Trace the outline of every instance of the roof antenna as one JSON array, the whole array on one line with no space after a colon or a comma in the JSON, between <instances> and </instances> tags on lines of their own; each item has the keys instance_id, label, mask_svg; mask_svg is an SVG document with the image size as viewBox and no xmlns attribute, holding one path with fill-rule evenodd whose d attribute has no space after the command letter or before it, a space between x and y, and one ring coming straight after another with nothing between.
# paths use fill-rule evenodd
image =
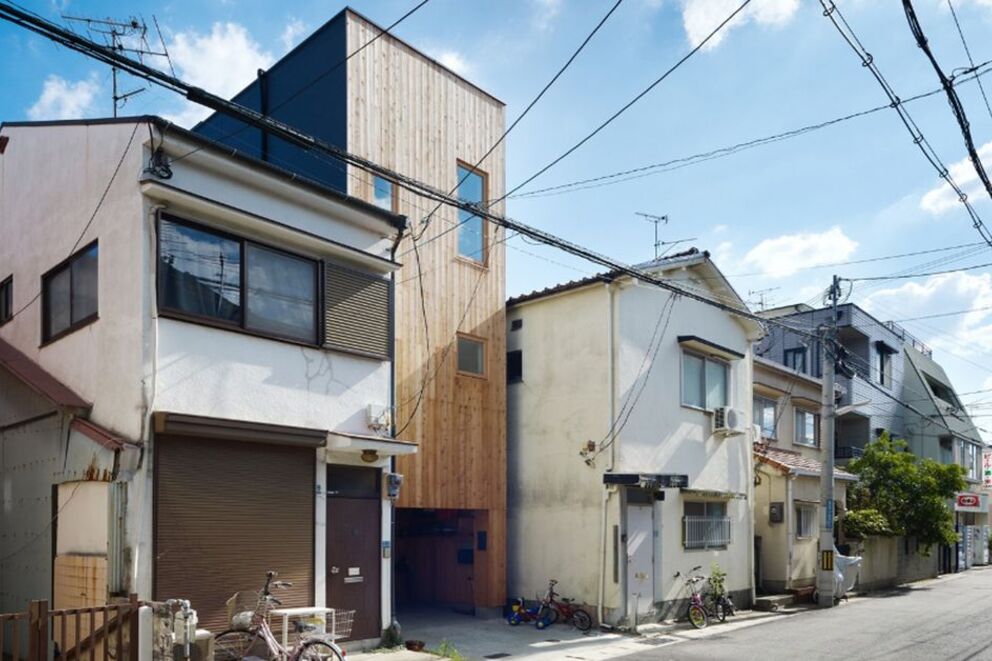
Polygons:
<instances>
[{"instance_id":1,"label":"roof antenna","mask_svg":"<svg viewBox=\"0 0 992 661\"><path fill-rule=\"evenodd\" d=\"M654 223L654 259L657 260L660 256L660 250L664 242L660 241L659 236L659 225L663 224L667 226L669 219L668 215L657 215L640 212L635 212L635 214L644 218L649 222Z\"/></svg>"}]
</instances>

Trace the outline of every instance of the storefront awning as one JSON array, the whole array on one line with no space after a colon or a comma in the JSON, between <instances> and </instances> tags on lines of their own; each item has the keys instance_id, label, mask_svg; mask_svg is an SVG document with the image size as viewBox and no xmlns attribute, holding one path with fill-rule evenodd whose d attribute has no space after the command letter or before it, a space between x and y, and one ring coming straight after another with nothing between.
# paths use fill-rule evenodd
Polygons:
<instances>
[{"instance_id":1,"label":"storefront awning","mask_svg":"<svg viewBox=\"0 0 992 661\"><path fill-rule=\"evenodd\" d=\"M413 455L419 450L416 443L385 437L358 434L346 432L330 431L327 435L327 449L331 451L338 451L362 453L371 451L383 456Z\"/></svg>"}]
</instances>

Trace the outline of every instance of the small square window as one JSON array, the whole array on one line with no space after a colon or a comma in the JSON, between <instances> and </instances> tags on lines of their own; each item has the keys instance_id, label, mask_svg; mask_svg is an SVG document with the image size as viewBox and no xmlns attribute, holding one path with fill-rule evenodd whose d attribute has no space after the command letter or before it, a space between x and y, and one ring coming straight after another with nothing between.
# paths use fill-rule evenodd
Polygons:
<instances>
[{"instance_id":1,"label":"small square window","mask_svg":"<svg viewBox=\"0 0 992 661\"><path fill-rule=\"evenodd\" d=\"M816 535L816 505L808 504L803 503L795 505L795 534L798 539L813 539Z\"/></svg>"},{"instance_id":2,"label":"small square window","mask_svg":"<svg viewBox=\"0 0 992 661\"><path fill-rule=\"evenodd\" d=\"M776 404L775 400L759 396L754 396L753 424L760 426L762 438L769 439L776 439L776 425L777 419Z\"/></svg>"},{"instance_id":3,"label":"small square window","mask_svg":"<svg viewBox=\"0 0 992 661\"><path fill-rule=\"evenodd\" d=\"M709 410L711 410L728 405L729 365L722 360L701 356L693 353L683 352L682 363L682 405Z\"/></svg>"},{"instance_id":4,"label":"small square window","mask_svg":"<svg viewBox=\"0 0 992 661\"><path fill-rule=\"evenodd\" d=\"M382 209L393 212L396 207L396 201L395 196L396 192L394 183L387 179L373 174L373 204Z\"/></svg>"},{"instance_id":5,"label":"small square window","mask_svg":"<svg viewBox=\"0 0 992 661\"><path fill-rule=\"evenodd\" d=\"M818 447L819 443L819 415L808 411L797 409L795 413L795 435L794 444L810 447Z\"/></svg>"},{"instance_id":6,"label":"small square window","mask_svg":"<svg viewBox=\"0 0 992 661\"><path fill-rule=\"evenodd\" d=\"M13 275L0 282L0 325L11 319L13 315Z\"/></svg>"},{"instance_id":7,"label":"small square window","mask_svg":"<svg viewBox=\"0 0 992 661\"><path fill-rule=\"evenodd\" d=\"M472 375L485 376L485 346L483 341L464 336L458 336L457 343L457 368L459 372Z\"/></svg>"},{"instance_id":8,"label":"small square window","mask_svg":"<svg viewBox=\"0 0 992 661\"><path fill-rule=\"evenodd\" d=\"M43 277L42 290L43 330L43 341L48 342L96 319L98 311L98 244L94 243L76 253L67 261Z\"/></svg>"},{"instance_id":9,"label":"small square window","mask_svg":"<svg viewBox=\"0 0 992 661\"><path fill-rule=\"evenodd\" d=\"M784 353L784 362L787 367L801 373L807 373L807 369L806 358L807 352L805 347L797 347L799 348L787 349Z\"/></svg>"}]
</instances>

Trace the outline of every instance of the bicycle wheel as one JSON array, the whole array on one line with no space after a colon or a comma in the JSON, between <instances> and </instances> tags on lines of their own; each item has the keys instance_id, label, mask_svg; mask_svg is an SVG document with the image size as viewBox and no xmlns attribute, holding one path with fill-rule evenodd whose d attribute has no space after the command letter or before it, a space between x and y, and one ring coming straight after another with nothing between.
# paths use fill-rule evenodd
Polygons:
<instances>
[{"instance_id":1,"label":"bicycle wheel","mask_svg":"<svg viewBox=\"0 0 992 661\"><path fill-rule=\"evenodd\" d=\"M721 622L725 622L728 614L728 611L723 599L719 598L715 600L713 607L713 612L716 618Z\"/></svg>"},{"instance_id":2,"label":"bicycle wheel","mask_svg":"<svg viewBox=\"0 0 992 661\"><path fill-rule=\"evenodd\" d=\"M688 614L688 618L693 627L697 629L701 629L706 627L708 623L707 615L705 611L701 606L695 604L689 605Z\"/></svg>"},{"instance_id":3,"label":"bicycle wheel","mask_svg":"<svg viewBox=\"0 0 992 661\"><path fill-rule=\"evenodd\" d=\"M265 642L260 635L252 631L236 630L227 630L214 637L214 661L238 661L250 657L268 658L269 654Z\"/></svg>"},{"instance_id":4,"label":"bicycle wheel","mask_svg":"<svg viewBox=\"0 0 992 661\"><path fill-rule=\"evenodd\" d=\"M557 623L560 615L558 609L548 605L542 605L538 611L535 619L539 622L544 622L548 625Z\"/></svg>"},{"instance_id":5,"label":"bicycle wheel","mask_svg":"<svg viewBox=\"0 0 992 661\"><path fill-rule=\"evenodd\" d=\"M589 630L592 626L592 620L590 615L584 610L579 607L572 612L571 623L579 630L584 632Z\"/></svg>"},{"instance_id":6,"label":"bicycle wheel","mask_svg":"<svg viewBox=\"0 0 992 661\"><path fill-rule=\"evenodd\" d=\"M311 640L302 644L301 648L295 657L297 661L343 661L343 656L337 646L327 641L321 640Z\"/></svg>"}]
</instances>

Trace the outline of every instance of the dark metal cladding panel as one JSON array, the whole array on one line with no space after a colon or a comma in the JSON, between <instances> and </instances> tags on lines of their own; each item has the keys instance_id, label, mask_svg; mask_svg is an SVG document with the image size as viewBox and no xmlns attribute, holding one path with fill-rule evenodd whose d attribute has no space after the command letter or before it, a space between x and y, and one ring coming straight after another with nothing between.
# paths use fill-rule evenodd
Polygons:
<instances>
[{"instance_id":1,"label":"dark metal cladding panel","mask_svg":"<svg viewBox=\"0 0 992 661\"><path fill-rule=\"evenodd\" d=\"M279 579L294 582L293 588L278 591L277 597L288 607L312 605L314 577L314 505L315 453L313 449L188 437L156 436L156 468L154 550L154 599L188 598L198 613L200 627L218 633L228 628L226 600L237 591L257 591L264 585L266 570L278 571Z\"/></svg>"},{"instance_id":2,"label":"dark metal cladding panel","mask_svg":"<svg viewBox=\"0 0 992 661\"><path fill-rule=\"evenodd\" d=\"M328 348L345 350L388 360L392 354L391 316L392 312L392 289L391 282L381 277L327 262L324 267L325 277L325 327L324 344Z\"/></svg>"}]
</instances>

